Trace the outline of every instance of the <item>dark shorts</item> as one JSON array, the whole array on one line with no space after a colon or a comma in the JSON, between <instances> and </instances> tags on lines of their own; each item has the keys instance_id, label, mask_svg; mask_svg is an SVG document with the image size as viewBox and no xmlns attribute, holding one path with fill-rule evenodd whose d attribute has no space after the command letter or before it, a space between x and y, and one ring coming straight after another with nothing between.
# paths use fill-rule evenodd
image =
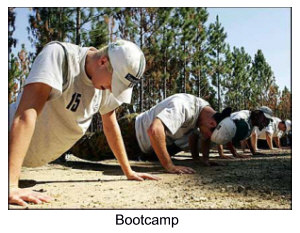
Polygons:
<instances>
[{"instance_id":1,"label":"dark shorts","mask_svg":"<svg viewBox=\"0 0 300 233\"><path fill-rule=\"evenodd\" d=\"M69 152L79 158L88 160L93 161L98 161L106 159L110 159L115 158L107 142L106 137L103 132L96 131L91 137L86 135L81 139L71 148ZM150 154L145 154L141 151L136 138L135 127L135 121L138 114L134 113L135 114L130 114L123 117L118 120L126 150L128 158L132 160L137 160L145 158L145 161L148 156L154 157L153 156L154 153Z\"/></svg>"}]
</instances>

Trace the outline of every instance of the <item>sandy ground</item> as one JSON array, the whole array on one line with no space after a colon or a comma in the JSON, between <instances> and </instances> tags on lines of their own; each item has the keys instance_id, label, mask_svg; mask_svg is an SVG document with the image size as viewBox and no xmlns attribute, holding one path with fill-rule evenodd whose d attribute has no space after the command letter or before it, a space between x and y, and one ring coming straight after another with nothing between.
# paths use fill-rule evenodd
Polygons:
<instances>
[{"instance_id":1,"label":"sandy ground","mask_svg":"<svg viewBox=\"0 0 300 233\"><path fill-rule=\"evenodd\" d=\"M291 209L292 201L292 180L291 149L275 151L260 150L269 154L265 156L253 157L249 159L238 159L222 160L213 153L212 161L218 162L220 166L205 167L193 163L189 153L179 153L173 160L175 164L189 166L197 170L196 174L187 175L166 174L158 162L143 162L129 161L135 171L153 173L163 179L159 181L127 181L115 159L98 162L90 162L81 160L71 156L65 164L51 164L37 168L22 168L20 187L29 187L40 192L44 192L53 197L52 202L38 205L29 204L28 209ZM19 209L19 206L9 205L9 209Z\"/></svg>"}]
</instances>

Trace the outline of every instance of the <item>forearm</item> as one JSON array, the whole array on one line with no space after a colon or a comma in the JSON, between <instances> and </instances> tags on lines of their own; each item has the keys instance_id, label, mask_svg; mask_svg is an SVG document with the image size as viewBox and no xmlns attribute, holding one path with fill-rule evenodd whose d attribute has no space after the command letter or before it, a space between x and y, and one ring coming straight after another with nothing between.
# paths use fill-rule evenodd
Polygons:
<instances>
[{"instance_id":1,"label":"forearm","mask_svg":"<svg viewBox=\"0 0 300 233\"><path fill-rule=\"evenodd\" d=\"M211 143L210 139L201 139L201 147L203 158L204 161L208 161L209 159L210 143Z\"/></svg>"},{"instance_id":2,"label":"forearm","mask_svg":"<svg viewBox=\"0 0 300 233\"><path fill-rule=\"evenodd\" d=\"M253 147L252 145L251 138L250 138L246 140L248 146L252 154L254 155L256 152Z\"/></svg>"},{"instance_id":3,"label":"forearm","mask_svg":"<svg viewBox=\"0 0 300 233\"><path fill-rule=\"evenodd\" d=\"M227 146L230 151L234 157L237 157L237 153L235 148L232 143L233 142L229 142L228 144L227 142Z\"/></svg>"},{"instance_id":4,"label":"forearm","mask_svg":"<svg viewBox=\"0 0 300 233\"><path fill-rule=\"evenodd\" d=\"M269 147L272 151L273 148L272 135L271 135L267 133L266 135L266 139Z\"/></svg>"},{"instance_id":5,"label":"forearm","mask_svg":"<svg viewBox=\"0 0 300 233\"><path fill-rule=\"evenodd\" d=\"M251 142L250 142L254 151L256 151L258 149L257 146L257 134L256 133L252 133L251 136Z\"/></svg>"},{"instance_id":6,"label":"forearm","mask_svg":"<svg viewBox=\"0 0 300 233\"><path fill-rule=\"evenodd\" d=\"M159 119L155 119L154 121L149 128L147 132L153 149L157 156L162 166L167 169L171 166L173 165L173 163L169 154L167 150L166 143L166 137L163 124L162 123Z\"/></svg>"},{"instance_id":7,"label":"forearm","mask_svg":"<svg viewBox=\"0 0 300 233\"><path fill-rule=\"evenodd\" d=\"M126 176L132 171L127 157L125 148L120 129L117 121L114 112L111 112L109 117L108 118L102 117L103 121L103 129L108 143L113 153L117 159L120 165L122 170Z\"/></svg>"},{"instance_id":8,"label":"forearm","mask_svg":"<svg viewBox=\"0 0 300 233\"><path fill-rule=\"evenodd\" d=\"M37 116L37 112L33 109L29 109L24 112L20 115L15 117L9 135L9 176L10 186L17 186L20 175L22 165L28 149L35 128L35 124Z\"/></svg>"},{"instance_id":9,"label":"forearm","mask_svg":"<svg viewBox=\"0 0 300 233\"><path fill-rule=\"evenodd\" d=\"M218 149L219 156L224 157L223 146L224 145L217 145L217 149Z\"/></svg>"},{"instance_id":10,"label":"forearm","mask_svg":"<svg viewBox=\"0 0 300 233\"><path fill-rule=\"evenodd\" d=\"M280 142L280 138L278 137L274 137L274 140L278 148L281 148Z\"/></svg>"},{"instance_id":11,"label":"forearm","mask_svg":"<svg viewBox=\"0 0 300 233\"><path fill-rule=\"evenodd\" d=\"M191 153L193 158L195 159L199 158L199 149L198 145L199 141L199 137L198 135L193 133L189 138L189 145Z\"/></svg>"}]
</instances>

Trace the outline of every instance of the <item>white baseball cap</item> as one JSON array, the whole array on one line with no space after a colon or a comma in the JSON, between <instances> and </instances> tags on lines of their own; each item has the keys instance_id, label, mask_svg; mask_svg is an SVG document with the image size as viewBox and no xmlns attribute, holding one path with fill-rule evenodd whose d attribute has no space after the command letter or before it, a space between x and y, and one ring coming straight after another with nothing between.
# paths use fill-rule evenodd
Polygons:
<instances>
[{"instance_id":1,"label":"white baseball cap","mask_svg":"<svg viewBox=\"0 0 300 233\"><path fill-rule=\"evenodd\" d=\"M115 42L110 43L108 46L108 54L111 65L113 70L112 79L112 93L117 100L126 103L130 103L132 94L133 86L140 81L144 72L145 68L145 58L143 53L137 45L132 42L120 39Z\"/></svg>"},{"instance_id":2,"label":"white baseball cap","mask_svg":"<svg viewBox=\"0 0 300 233\"><path fill-rule=\"evenodd\" d=\"M286 132L289 132L291 129L292 125L290 120L285 120L286 130Z\"/></svg>"},{"instance_id":3,"label":"white baseball cap","mask_svg":"<svg viewBox=\"0 0 300 233\"><path fill-rule=\"evenodd\" d=\"M214 131L211 137L211 141L217 144L223 145L231 141L234 137L237 129L235 124L231 117L227 117L220 122Z\"/></svg>"},{"instance_id":4,"label":"white baseball cap","mask_svg":"<svg viewBox=\"0 0 300 233\"><path fill-rule=\"evenodd\" d=\"M262 111L264 114L266 118L273 120L272 117L273 113L271 109L269 107L265 106L261 106L258 110Z\"/></svg>"}]
</instances>

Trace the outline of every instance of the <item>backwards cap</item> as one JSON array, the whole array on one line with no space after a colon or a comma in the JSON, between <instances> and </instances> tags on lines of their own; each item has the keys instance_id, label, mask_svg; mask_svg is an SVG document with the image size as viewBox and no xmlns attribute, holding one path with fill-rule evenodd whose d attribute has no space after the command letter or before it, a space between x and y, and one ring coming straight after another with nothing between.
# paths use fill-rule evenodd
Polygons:
<instances>
[{"instance_id":1,"label":"backwards cap","mask_svg":"<svg viewBox=\"0 0 300 233\"><path fill-rule=\"evenodd\" d=\"M271 109L269 107L265 106L261 106L258 110L262 111L264 113L265 117L271 120L273 120L272 117L273 113Z\"/></svg>"},{"instance_id":2,"label":"backwards cap","mask_svg":"<svg viewBox=\"0 0 300 233\"><path fill-rule=\"evenodd\" d=\"M111 65L113 70L112 79L112 93L117 100L121 102L127 103L131 103L132 90L134 85L138 83L141 79L145 69L145 58L143 53L139 47L135 44L129 41L123 40L116 40L118 41L108 44L108 54Z\"/></svg>"}]
</instances>

